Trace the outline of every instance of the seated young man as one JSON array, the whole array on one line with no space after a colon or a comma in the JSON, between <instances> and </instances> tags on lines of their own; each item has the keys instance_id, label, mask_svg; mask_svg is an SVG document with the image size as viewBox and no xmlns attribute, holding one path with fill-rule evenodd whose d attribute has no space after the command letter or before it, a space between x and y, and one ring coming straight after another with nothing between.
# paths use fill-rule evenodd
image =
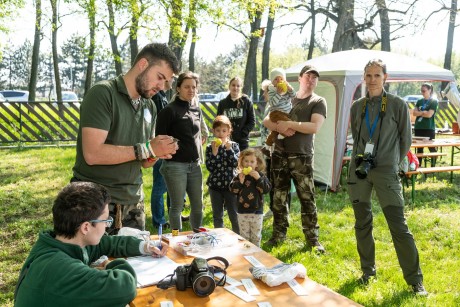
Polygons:
<instances>
[{"instance_id":1,"label":"seated young man","mask_svg":"<svg viewBox=\"0 0 460 307\"><path fill-rule=\"evenodd\" d=\"M58 195L54 202L52 211L53 215L54 230L40 232L38 240L33 247L20 273L19 279L15 292L15 306L125 306L136 297L136 275L133 269L125 259L116 259L102 263L99 267L94 268L89 265L104 255L111 257L124 257L150 254L157 257L165 256L169 245L162 243L162 250L134 237L124 236L104 236L106 229L113 221L109 216L108 205L110 201L110 196L105 188L97 184L89 182L75 182L66 186Z\"/></svg>"}]
</instances>

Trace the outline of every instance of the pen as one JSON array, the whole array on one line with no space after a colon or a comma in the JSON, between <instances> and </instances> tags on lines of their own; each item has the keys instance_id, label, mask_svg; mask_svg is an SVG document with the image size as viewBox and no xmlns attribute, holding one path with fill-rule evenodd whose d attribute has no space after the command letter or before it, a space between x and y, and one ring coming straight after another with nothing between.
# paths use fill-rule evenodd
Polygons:
<instances>
[{"instance_id":1,"label":"pen","mask_svg":"<svg viewBox=\"0 0 460 307\"><path fill-rule=\"evenodd\" d=\"M162 224L159 224L158 231L159 242L158 249L160 249L161 251L162 247Z\"/></svg>"}]
</instances>

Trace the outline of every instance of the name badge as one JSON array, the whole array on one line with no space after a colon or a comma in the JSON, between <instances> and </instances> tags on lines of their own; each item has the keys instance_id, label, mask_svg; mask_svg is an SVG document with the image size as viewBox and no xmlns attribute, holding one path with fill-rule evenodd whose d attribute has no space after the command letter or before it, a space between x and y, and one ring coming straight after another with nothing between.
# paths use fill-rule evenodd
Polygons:
<instances>
[{"instance_id":1,"label":"name badge","mask_svg":"<svg viewBox=\"0 0 460 307\"><path fill-rule=\"evenodd\" d=\"M365 149L364 153L367 153L372 154L374 149L374 144L370 143L366 143Z\"/></svg>"},{"instance_id":2,"label":"name badge","mask_svg":"<svg viewBox=\"0 0 460 307\"><path fill-rule=\"evenodd\" d=\"M152 119L152 116L149 110L148 109L144 109L144 118L147 123L151 123Z\"/></svg>"}]
</instances>

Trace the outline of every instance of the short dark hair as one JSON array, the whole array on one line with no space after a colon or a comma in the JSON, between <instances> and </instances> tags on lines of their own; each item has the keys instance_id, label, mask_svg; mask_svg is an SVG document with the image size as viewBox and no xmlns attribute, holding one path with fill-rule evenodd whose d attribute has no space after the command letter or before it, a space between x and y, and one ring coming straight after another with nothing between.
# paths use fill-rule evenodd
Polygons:
<instances>
[{"instance_id":1,"label":"short dark hair","mask_svg":"<svg viewBox=\"0 0 460 307\"><path fill-rule=\"evenodd\" d=\"M96 219L100 216L111 199L109 193L103 186L90 182L73 182L64 187L59 193L55 201L52 209L53 215L54 231L56 235L63 236L70 239L75 237L79 226L84 222Z\"/></svg>"},{"instance_id":2,"label":"short dark hair","mask_svg":"<svg viewBox=\"0 0 460 307\"><path fill-rule=\"evenodd\" d=\"M387 74L387 67L385 63L380 59L372 59L366 64L364 69L364 73L366 73L366 69L371 66L375 65L381 67L384 74Z\"/></svg>"},{"instance_id":3,"label":"short dark hair","mask_svg":"<svg viewBox=\"0 0 460 307\"><path fill-rule=\"evenodd\" d=\"M190 71L186 71L188 72L184 72L179 75L176 82L176 87L180 87L184 81L184 80L189 79L195 80L196 81L196 85L198 88L199 84L199 75Z\"/></svg>"},{"instance_id":4,"label":"short dark hair","mask_svg":"<svg viewBox=\"0 0 460 307\"><path fill-rule=\"evenodd\" d=\"M180 65L178 60L176 56L170 48L166 44L162 43L152 43L143 47L134 60L135 65L140 59L145 58L149 63L149 67L157 64L161 61L165 61L173 71L174 74L178 74Z\"/></svg>"}]
</instances>

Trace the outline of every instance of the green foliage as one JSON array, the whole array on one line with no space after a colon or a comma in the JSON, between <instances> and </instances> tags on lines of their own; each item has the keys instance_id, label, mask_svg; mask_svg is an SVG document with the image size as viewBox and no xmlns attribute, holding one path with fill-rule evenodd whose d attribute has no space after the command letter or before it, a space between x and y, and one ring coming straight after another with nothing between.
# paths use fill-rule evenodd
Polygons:
<instances>
[{"instance_id":1,"label":"green foliage","mask_svg":"<svg viewBox=\"0 0 460 307\"><path fill-rule=\"evenodd\" d=\"M452 185L448 180L449 174L445 173L420 179L417 185L417 203L406 205L407 222L418 246L425 285L430 294L427 298L414 297L403 279L386 222L376 199L373 196L374 226L374 236L376 240L376 255L378 279L367 287L359 286L355 280L360 276L359 262L353 228L354 216L345 187L337 193L317 191L316 197L319 216L321 242L328 252L322 256L309 252L305 245L300 219L300 203L294 195L290 211L290 226L287 239L280 247L270 248L262 246L265 250L281 260L290 263L296 261L306 266L308 277L365 306L458 306L460 302L460 276L457 271L460 266L460 229L457 224L460 219L459 196L460 176L456 173ZM21 267L37 237L38 231L52 227L51 207L56 194L70 181L76 148L40 148L42 149L0 150L0 224L2 228L0 238L0 306L13 306L13 293ZM212 212L207 188L204 184L204 227L212 227ZM148 200L152 187L152 169L144 169L144 192ZM263 243L271 236L272 219L264 222ZM147 229L152 231L150 206L146 201ZM460 155L456 155L455 164L460 165ZM209 175L203 165L204 179ZM451 163L443 158L438 164ZM406 188L405 197L410 199L410 193ZM225 222L226 227L231 227L227 216ZM189 224L185 223L185 229L189 230Z\"/></svg>"}]
</instances>

